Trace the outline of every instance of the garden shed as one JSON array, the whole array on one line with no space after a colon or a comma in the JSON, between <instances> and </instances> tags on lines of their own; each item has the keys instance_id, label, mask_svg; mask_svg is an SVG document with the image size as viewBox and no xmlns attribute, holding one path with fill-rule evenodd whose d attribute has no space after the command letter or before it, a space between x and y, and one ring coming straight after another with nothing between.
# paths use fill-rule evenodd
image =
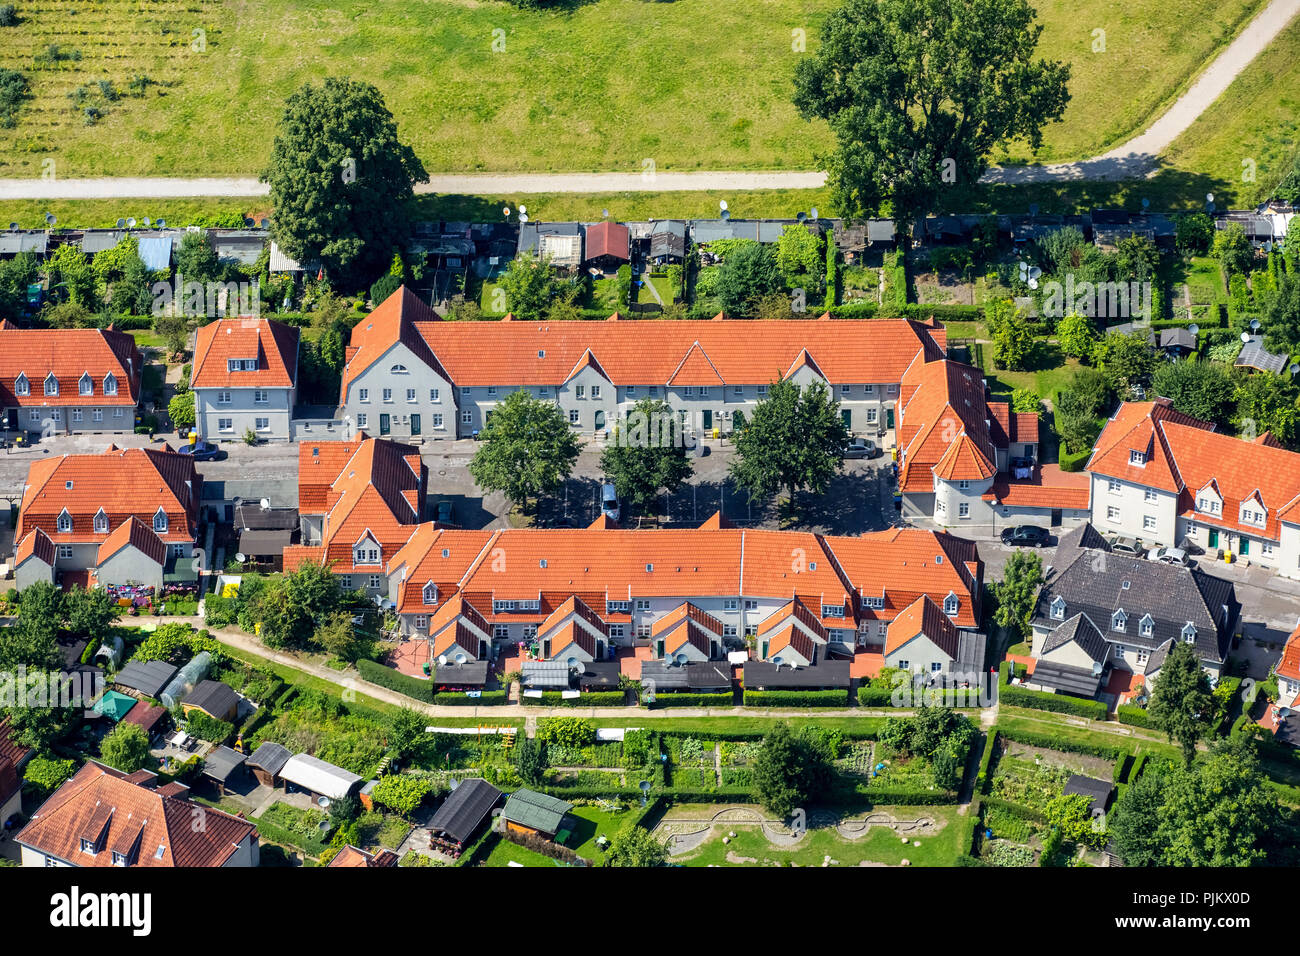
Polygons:
<instances>
[{"instance_id":1,"label":"garden shed","mask_svg":"<svg viewBox=\"0 0 1300 956\"><path fill-rule=\"evenodd\" d=\"M448 795L428 823L431 848L447 850L456 856L469 843L493 810L500 805L504 796L503 792L481 778L470 778L460 781Z\"/></svg>"},{"instance_id":2,"label":"garden shed","mask_svg":"<svg viewBox=\"0 0 1300 956\"><path fill-rule=\"evenodd\" d=\"M239 697L229 686L223 682L207 679L198 684L186 696L181 704L183 710L187 715L196 709L217 720L234 721L238 715Z\"/></svg>"},{"instance_id":3,"label":"garden shed","mask_svg":"<svg viewBox=\"0 0 1300 956\"><path fill-rule=\"evenodd\" d=\"M116 685L129 691L135 691L139 696L157 698L163 690L173 679L177 673L177 667L163 661L128 661L126 665L120 670L114 679Z\"/></svg>"},{"instance_id":4,"label":"garden shed","mask_svg":"<svg viewBox=\"0 0 1300 956\"><path fill-rule=\"evenodd\" d=\"M259 782L265 786L276 787L280 782L280 772L292 755L288 749L276 742L266 741L259 746L247 760L247 764Z\"/></svg>"},{"instance_id":5,"label":"garden shed","mask_svg":"<svg viewBox=\"0 0 1300 956\"><path fill-rule=\"evenodd\" d=\"M204 758L202 775L215 783L219 791L224 795L228 786L238 781L242 775L246 774L245 765L247 757L229 747L222 745L211 750Z\"/></svg>"},{"instance_id":6,"label":"garden shed","mask_svg":"<svg viewBox=\"0 0 1300 956\"><path fill-rule=\"evenodd\" d=\"M364 778L308 754L298 754L287 760L280 772L280 777L287 783L304 792L331 800L343 799L356 794L363 782Z\"/></svg>"},{"instance_id":7,"label":"garden shed","mask_svg":"<svg viewBox=\"0 0 1300 956\"><path fill-rule=\"evenodd\" d=\"M573 808L572 804L549 795L526 789L520 789L510 795L502 812L508 830L523 835L538 834L554 840L563 829L566 817Z\"/></svg>"}]
</instances>

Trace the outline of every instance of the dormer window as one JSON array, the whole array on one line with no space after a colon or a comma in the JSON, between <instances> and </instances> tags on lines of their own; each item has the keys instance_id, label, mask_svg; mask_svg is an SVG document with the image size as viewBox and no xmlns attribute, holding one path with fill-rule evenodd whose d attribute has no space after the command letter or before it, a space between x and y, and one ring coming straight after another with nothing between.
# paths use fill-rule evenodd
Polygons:
<instances>
[{"instance_id":1,"label":"dormer window","mask_svg":"<svg viewBox=\"0 0 1300 956\"><path fill-rule=\"evenodd\" d=\"M59 515L57 519L57 530L61 533L70 533L73 529L73 518L65 508Z\"/></svg>"},{"instance_id":2,"label":"dormer window","mask_svg":"<svg viewBox=\"0 0 1300 956\"><path fill-rule=\"evenodd\" d=\"M258 362L256 358L246 358L242 359L236 358L227 359L228 372L245 371L256 371L258 367Z\"/></svg>"},{"instance_id":3,"label":"dormer window","mask_svg":"<svg viewBox=\"0 0 1300 956\"><path fill-rule=\"evenodd\" d=\"M160 533L165 533L168 529L168 519L166 513L160 507L153 517L153 531Z\"/></svg>"},{"instance_id":4,"label":"dormer window","mask_svg":"<svg viewBox=\"0 0 1300 956\"><path fill-rule=\"evenodd\" d=\"M112 865L119 867L127 867L129 864L129 857L125 854L114 851L112 853Z\"/></svg>"},{"instance_id":5,"label":"dormer window","mask_svg":"<svg viewBox=\"0 0 1300 956\"><path fill-rule=\"evenodd\" d=\"M1127 615L1122 609L1115 611L1112 616L1111 625L1112 630L1123 633L1126 629Z\"/></svg>"},{"instance_id":6,"label":"dormer window","mask_svg":"<svg viewBox=\"0 0 1300 956\"><path fill-rule=\"evenodd\" d=\"M44 394L48 396L57 396L59 393L59 386L58 379L50 372L44 380Z\"/></svg>"},{"instance_id":7,"label":"dormer window","mask_svg":"<svg viewBox=\"0 0 1300 956\"><path fill-rule=\"evenodd\" d=\"M951 592L945 598L943 604L943 610L946 615L950 617L955 617L959 611L959 600L955 593Z\"/></svg>"},{"instance_id":8,"label":"dormer window","mask_svg":"<svg viewBox=\"0 0 1300 956\"><path fill-rule=\"evenodd\" d=\"M1146 455L1145 451L1135 449L1131 449L1129 463L1136 466L1144 466L1146 462Z\"/></svg>"},{"instance_id":9,"label":"dormer window","mask_svg":"<svg viewBox=\"0 0 1300 956\"><path fill-rule=\"evenodd\" d=\"M1141 637L1148 638L1153 637L1154 631L1154 622L1150 614L1145 614L1141 620L1139 626L1139 633Z\"/></svg>"},{"instance_id":10,"label":"dormer window","mask_svg":"<svg viewBox=\"0 0 1300 956\"><path fill-rule=\"evenodd\" d=\"M20 396L25 396L30 395L30 384L25 374L20 372L15 381L15 393Z\"/></svg>"},{"instance_id":11,"label":"dormer window","mask_svg":"<svg viewBox=\"0 0 1300 956\"><path fill-rule=\"evenodd\" d=\"M1180 633L1185 643L1194 644L1197 636L1197 628L1191 622L1187 622Z\"/></svg>"},{"instance_id":12,"label":"dormer window","mask_svg":"<svg viewBox=\"0 0 1300 956\"><path fill-rule=\"evenodd\" d=\"M390 374L405 374L409 371L406 366L401 364L396 364L390 368Z\"/></svg>"},{"instance_id":13,"label":"dormer window","mask_svg":"<svg viewBox=\"0 0 1300 956\"><path fill-rule=\"evenodd\" d=\"M98 534L106 534L109 530L109 518L102 508L94 515L94 532Z\"/></svg>"},{"instance_id":14,"label":"dormer window","mask_svg":"<svg viewBox=\"0 0 1300 956\"><path fill-rule=\"evenodd\" d=\"M354 547L354 564L360 565L380 564L380 550L372 539L367 538Z\"/></svg>"},{"instance_id":15,"label":"dormer window","mask_svg":"<svg viewBox=\"0 0 1300 956\"><path fill-rule=\"evenodd\" d=\"M425 584L422 593L422 600L424 605L435 605L438 601L438 592L436 584L431 581Z\"/></svg>"},{"instance_id":16,"label":"dormer window","mask_svg":"<svg viewBox=\"0 0 1300 956\"><path fill-rule=\"evenodd\" d=\"M79 395L93 395L93 380L88 373L84 373L79 382Z\"/></svg>"},{"instance_id":17,"label":"dormer window","mask_svg":"<svg viewBox=\"0 0 1300 956\"><path fill-rule=\"evenodd\" d=\"M116 377L111 372L105 376L103 384L104 395L118 395L118 385Z\"/></svg>"},{"instance_id":18,"label":"dormer window","mask_svg":"<svg viewBox=\"0 0 1300 956\"><path fill-rule=\"evenodd\" d=\"M96 853L96 845L94 841L83 837L80 840L80 848L81 852L93 855Z\"/></svg>"},{"instance_id":19,"label":"dormer window","mask_svg":"<svg viewBox=\"0 0 1300 956\"><path fill-rule=\"evenodd\" d=\"M1059 595L1052 600L1050 607L1050 616L1054 619L1059 620L1063 620L1065 616L1066 603L1062 597Z\"/></svg>"}]
</instances>

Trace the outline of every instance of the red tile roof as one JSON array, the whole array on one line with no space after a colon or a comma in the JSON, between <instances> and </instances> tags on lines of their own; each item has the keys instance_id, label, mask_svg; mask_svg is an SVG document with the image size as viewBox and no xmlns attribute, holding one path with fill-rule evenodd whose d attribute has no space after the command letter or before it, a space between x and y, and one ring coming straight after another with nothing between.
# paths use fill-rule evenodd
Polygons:
<instances>
[{"instance_id":1,"label":"red tile roof","mask_svg":"<svg viewBox=\"0 0 1300 956\"><path fill-rule=\"evenodd\" d=\"M885 655L891 654L908 642L923 634L951 658L955 659L959 651L959 632L953 622L928 595L924 595L907 608L888 625Z\"/></svg>"},{"instance_id":2,"label":"red tile roof","mask_svg":"<svg viewBox=\"0 0 1300 956\"><path fill-rule=\"evenodd\" d=\"M1090 472L1176 493L1181 490L1182 484L1173 455L1160 424L1171 422L1209 432L1214 427L1177 411L1168 400L1161 399L1153 402L1123 403L1102 430L1086 468ZM1144 464L1133 464L1130 460L1130 451L1142 451L1146 457Z\"/></svg>"},{"instance_id":3,"label":"red tile roof","mask_svg":"<svg viewBox=\"0 0 1300 956\"><path fill-rule=\"evenodd\" d=\"M586 231L586 261L605 255L609 255L624 260L629 259L630 231L626 225L606 220L589 227Z\"/></svg>"},{"instance_id":4,"label":"red tile roof","mask_svg":"<svg viewBox=\"0 0 1300 956\"><path fill-rule=\"evenodd\" d=\"M161 566L166 563L166 547L158 534L136 516L132 516L120 524L103 542L99 547L96 564L101 564L128 546L133 547Z\"/></svg>"},{"instance_id":5,"label":"red tile roof","mask_svg":"<svg viewBox=\"0 0 1300 956\"><path fill-rule=\"evenodd\" d=\"M0 407L87 406L136 406L141 396L143 357L131 335L111 329L19 329L7 323L0 330ZM58 381L58 395L45 395L45 380L51 372ZM116 381L117 395L105 395L105 378L111 374ZM91 394L81 395L80 382L84 374L91 379ZM25 374L28 394L17 395L17 379Z\"/></svg>"},{"instance_id":6,"label":"red tile roof","mask_svg":"<svg viewBox=\"0 0 1300 956\"><path fill-rule=\"evenodd\" d=\"M29 470L16 531L19 539L39 527L57 544L102 541L130 517L138 517L152 528L156 512L161 508L168 519L167 531L159 536L167 543L194 542L197 531L202 482L191 456L178 454L165 444L160 448L119 449L112 445L102 454L64 455L34 462ZM58 532L58 517L66 508L72 519L72 532ZM96 533L93 518L102 509L107 516L109 532Z\"/></svg>"},{"instance_id":7,"label":"red tile roof","mask_svg":"<svg viewBox=\"0 0 1300 956\"><path fill-rule=\"evenodd\" d=\"M17 545L15 553L15 566L19 566L30 557L34 557L48 565L53 566L55 559L55 546L47 534L38 528L22 538Z\"/></svg>"},{"instance_id":8,"label":"red tile roof","mask_svg":"<svg viewBox=\"0 0 1300 956\"><path fill-rule=\"evenodd\" d=\"M21 744L16 740L13 726L9 717L0 718L0 759L7 759L16 767L21 764L31 752L31 749Z\"/></svg>"},{"instance_id":9,"label":"red tile roof","mask_svg":"<svg viewBox=\"0 0 1300 956\"><path fill-rule=\"evenodd\" d=\"M980 480L990 478L996 471L996 448L982 372L970 366L948 360L912 363L902 377L898 406L897 441L901 459L899 481L902 492L927 492L932 490L936 468L944 480Z\"/></svg>"},{"instance_id":10,"label":"red tile roof","mask_svg":"<svg viewBox=\"0 0 1300 956\"><path fill-rule=\"evenodd\" d=\"M1300 681L1300 625L1290 634L1285 644L1281 658L1276 668L1276 673L1280 676L1295 681Z\"/></svg>"},{"instance_id":11,"label":"red tile roof","mask_svg":"<svg viewBox=\"0 0 1300 956\"><path fill-rule=\"evenodd\" d=\"M341 405L346 397L348 387L353 380L377 361L396 343L401 342L422 361L441 374L444 379L450 380L433 354L424 338L416 329L416 323L441 323L439 316L413 292L402 286L352 329L341 386ZM502 328L515 328L508 324Z\"/></svg>"},{"instance_id":12,"label":"red tile roof","mask_svg":"<svg viewBox=\"0 0 1300 956\"><path fill-rule=\"evenodd\" d=\"M769 639L766 659L769 660L787 648L790 648L811 664L816 658L815 644L807 633L798 628L793 622L788 622Z\"/></svg>"},{"instance_id":13,"label":"red tile roof","mask_svg":"<svg viewBox=\"0 0 1300 956\"><path fill-rule=\"evenodd\" d=\"M279 388L293 387L296 381L299 340L299 329L288 325L265 319L242 317L230 319L220 319L197 330L191 383L193 388L230 388L234 387ZM228 359L257 359L257 370L228 371Z\"/></svg>"},{"instance_id":14,"label":"red tile roof","mask_svg":"<svg viewBox=\"0 0 1300 956\"><path fill-rule=\"evenodd\" d=\"M1091 484L1089 476L1082 472L1062 472L1058 465L1048 464L1035 467L1031 478L1014 480L1005 474L999 475L988 492L982 496L984 500L996 501L1002 505L1018 508L1041 508L1085 510L1089 508Z\"/></svg>"},{"instance_id":15,"label":"red tile roof","mask_svg":"<svg viewBox=\"0 0 1300 956\"><path fill-rule=\"evenodd\" d=\"M38 851L79 866L112 867L112 850L131 854L132 867L217 867L226 863L241 842L251 835L256 839L256 828L252 823L213 808L205 808L203 828L193 827L196 805L124 779L127 775L89 760L40 807L15 840ZM93 855L80 850L82 837L99 838L101 849Z\"/></svg>"}]
</instances>

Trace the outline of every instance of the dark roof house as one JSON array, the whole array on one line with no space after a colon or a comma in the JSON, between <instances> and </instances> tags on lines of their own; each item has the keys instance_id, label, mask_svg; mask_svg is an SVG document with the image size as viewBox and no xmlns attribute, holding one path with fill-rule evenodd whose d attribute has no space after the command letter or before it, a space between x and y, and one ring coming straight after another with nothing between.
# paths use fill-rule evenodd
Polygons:
<instances>
[{"instance_id":1,"label":"dark roof house","mask_svg":"<svg viewBox=\"0 0 1300 956\"><path fill-rule=\"evenodd\" d=\"M454 847L462 847L470 841L494 808L499 806L504 796L503 792L480 778L469 778L462 781L450 792L427 825L434 837L450 844Z\"/></svg>"}]
</instances>

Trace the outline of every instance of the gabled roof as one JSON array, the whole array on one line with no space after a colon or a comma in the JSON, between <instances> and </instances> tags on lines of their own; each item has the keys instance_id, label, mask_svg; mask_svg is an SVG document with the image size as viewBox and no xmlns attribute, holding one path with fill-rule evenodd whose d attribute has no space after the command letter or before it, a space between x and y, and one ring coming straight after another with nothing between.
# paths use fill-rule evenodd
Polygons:
<instances>
[{"instance_id":1,"label":"gabled roof","mask_svg":"<svg viewBox=\"0 0 1300 956\"><path fill-rule=\"evenodd\" d=\"M193 388L229 388L233 387L290 388L296 383L300 329L276 321L250 317L215 320L197 330L191 383ZM228 359L257 359L257 368L252 370L228 371Z\"/></svg>"},{"instance_id":2,"label":"gabled roof","mask_svg":"<svg viewBox=\"0 0 1300 956\"><path fill-rule=\"evenodd\" d=\"M1162 425L1171 423L1209 432L1214 426L1177 411L1167 399L1158 399L1151 402L1123 403L1101 432L1087 466L1089 472L1175 493L1182 489L1183 482ZM1144 464L1133 464L1130 460L1132 450L1142 452L1147 456Z\"/></svg>"},{"instance_id":3,"label":"gabled roof","mask_svg":"<svg viewBox=\"0 0 1300 956\"><path fill-rule=\"evenodd\" d=\"M1074 641L1094 662L1104 663L1108 656L1108 646L1097 626L1082 613L1076 613L1046 636L1040 654L1044 655Z\"/></svg>"},{"instance_id":4,"label":"gabled roof","mask_svg":"<svg viewBox=\"0 0 1300 956\"><path fill-rule=\"evenodd\" d=\"M202 480L195 469L192 457L174 452L170 447L119 449L112 445L102 454L73 454L34 461L29 470L16 531L19 540L36 527L42 528L55 544L81 542L103 542L104 535L93 530L94 517L102 508L109 517L109 529L115 529L129 517L136 516L152 527L155 514L161 507L168 519L168 530L160 536L164 542L192 542L197 534L198 514ZM73 520L73 532L62 533L57 530L57 517L66 508Z\"/></svg>"},{"instance_id":5,"label":"gabled roof","mask_svg":"<svg viewBox=\"0 0 1300 956\"><path fill-rule=\"evenodd\" d=\"M901 452L900 487L904 492L931 491L935 474L946 480L978 480L990 478L996 473L996 438L1004 435L1001 426L994 430L982 372L970 366L946 360L912 363L902 377L899 400L898 443Z\"/></svg>"},{"instance_id":6,"label":"gabled roof","mask_svg":"<svg viewBox=\"0 0 1300 956\"><path fill-rule=\"evenodd\" d=\"M627 226L613 221L606 220L588 227L586 231L586 260L591 260L606 254L626 261L629 257L630 233Z\"/></svg>"},{"instance_id":7,"label":"gabled roof","mask_svg":"<svg viewBox=\"0 0 1300 956\"><path fill-rule=\"evenodd\" d=\"M129 782L123 773L89 760L40 807L29 823L15 838L20 844L78 866L105 867L114 866L111 850L131 854L130 865L144 867L215 867L225 865L242 841L257 832L254 824L216 809L206 808L203 828L193 827L195 805L142 784ZM80 851L82 835L93 832L103 848L94 855Z\"/></svg>"},{"instance_id":8,"label":"gabled roof","mask_svg":"<svg viewBox=\"0 0 1300 956\"><path fill-rule=\"evenodd\" d=\"M573 809L573 804L552 796L526 789L521 789L512 793L508 798L502 813L506 820L526 827L553 834L558 831L566 814Z\"/></svg>"},{"instance_id":9,"label":"gabled roof","mask_svg":"<svg viewBox=\"0 0 1300 956\"><path fill-rule=\"evenodd\" d=\"M1300 625L1288 636L1278 665L1276 667L1276 673L1280 676L1293 681L1300 681Z\"/></svg>"},{"instance_id":10,"label":"gabled roof","mask_svg":"<svg viewBox=\"0 0 1300 956\"><path fill-rule=\"evenodd\" d=\"M157 564L162 565L166 563L166 546L158 535L138 517L133 515L119 525L104 541L99 547L96 562L101 565L110 558L127 547L132 547Z\"/></svg>"},{"instance_id":11,"label":"gabled roof","mask_svg":"<svg viewBox=\"0 0 1300 956\"><path fill-rule=\"evenodd\" d=\"M138 404L141 394L143 357L132 336L112 329L22 329L6 322L0 329L0 407L131 406ZM44 381L51 372L58 381L58 396L44 394ZM117 395L104 394L104 379L111 373L117 385ZM79 384L84 373L93 381L91 395L81 395ZM21 373L29 384L28 395L18 395L15 384Z\"/></svg>"},{"instance_id":12,"label":"gabled roof","mask_svg":"<svg viewBox=\"0 0 1300 956\"><path fill-rule=\"evenodd\" d=\"M952 621L927 594L914 602L893 620L888 626L885 650L886 655L891 654L918 636L924 635L937 647L954 660L959 656L960 638L958 629Z\"/></svg>"},{"instance_id":13,"label":"gabled roof","mask_svg":"<svg viewBox=\"0 0 1300 956\"><path fill-rule=\"evenodd\" d=\"M444 379L450 380L424 338L416 329L416 323L441 323L439 316L417 296L403 285L352 329L341 384L341 405L346 398L349 385L358 376L373 365L397 343L405 345L420 361L441 374Z\"/></svg>"},{"instance_id":14,"label":"gabled roof","mask_svg":"<svg viewBox=\"0 0 1300 956\"><path fill-rule=\"evenodd\" d=\"M441 834L456 843L463 844L469 840L492 811L501 801L504 794L482 778L469 778L462 781L450 792L426 825L429 830Z\"/></svg>"},{"instance_id":15,"label":"gabled roof","mask_svg":"<svg viewBox=\"0 0 1300 956\"><path fill-rule=\"evenodd\" d=\"M156 698L174 677L179 669L170 663L158 660L145 662L132 660L127 662L117 673L114 678L114 683L120 686L135 690L147 697Z\"/></svg>"},{"instance_id":16,"label":"gabled roof","mask_svg":"<svg viewBox=\"0 0 1300 956\"><path fill-rule=\"evenodd\" d=\"M185 706L198 708L212 717L224 720L229 712L238 706L239 697L230 686L220 681L208 679L202 681L185 696L182 702Z\"/></svg>"},{"instance_id":17,"label":"gabled roof","mask_svg":"<svg viewBox=\"0 0 1300 956\"><path fill-rule=\"evenodd\" d=\"M38 528L23 537L18 543L15 552L15 566L20 566L28 559L33 557L47 565L53 567L55 559L55 546L47 534L42 530Z\"/></svg>"},{"instance_id":18,"label":"gabled roof","mask_svg":"<svg viewBox=\"0 0 1300 956\"><path fill-rule=\"evenodd\" d=\"M771 660L777 657L788 648L796 653L810 665L816 660L816 646L808 634L787 619L786 623L772 634L768 641L766 660Z\"/></svg>"}]
</instances>

